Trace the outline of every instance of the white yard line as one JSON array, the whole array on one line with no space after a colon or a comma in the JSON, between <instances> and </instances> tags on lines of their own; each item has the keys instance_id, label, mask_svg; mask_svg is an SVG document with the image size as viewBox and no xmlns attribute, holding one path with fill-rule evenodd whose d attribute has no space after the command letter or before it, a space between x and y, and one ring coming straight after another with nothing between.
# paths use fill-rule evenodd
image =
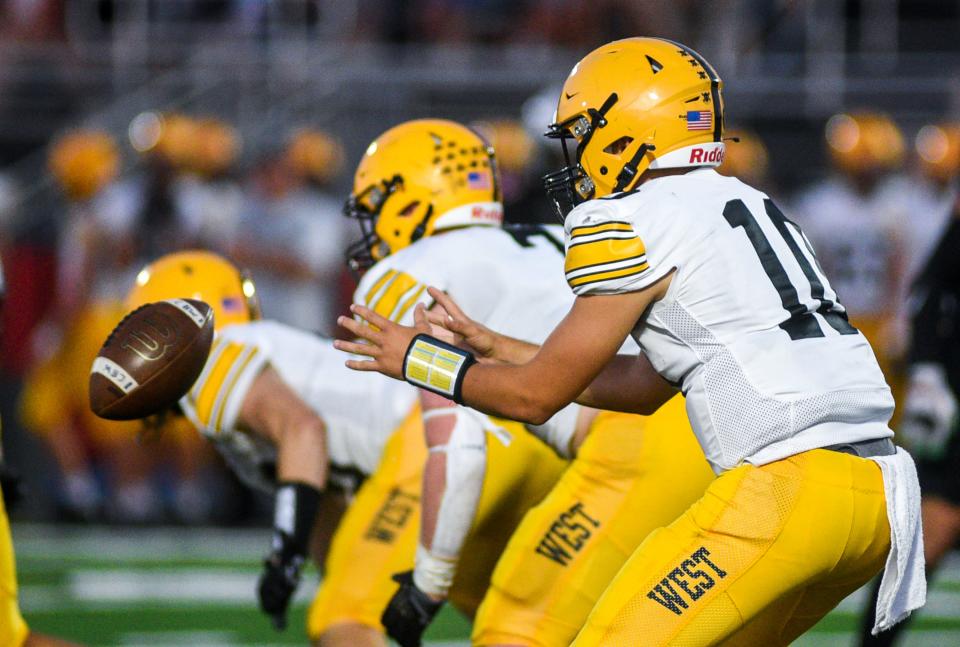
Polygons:
<instances>
[{"instance_id":1,"label":"white yard line","mask_svg":"<svg viewBox=\"0 0 960 647\"><path fill-rule=\"evenodd\" d=\"M164 571L128 569L118 570L77 570L70 573L65 585L26 585L21 587L20 596L21 606L26 613L71 607L107 607L120 608L148 603L152 605L177 606L256 605L255 595L257 574L240 570L218 569L191 569ZM294 598L295 603L307 603L312 598L314 587L308 582L303 583Z\"/></svg>"},{"instance_id":2,"label":"white yard line","mask_svg":"<svg viewBox=\"0 0 960 647\"><path fill-rule=\"evenodd\" d=\"M194 528L165 527L143 528L87 526L66 526L16 523L11 525L16 551L23 556L71 559L109 559L117 561L187 559L232 560L259 559L269 546L270 529Z\"/></svg>"}]
</instances>

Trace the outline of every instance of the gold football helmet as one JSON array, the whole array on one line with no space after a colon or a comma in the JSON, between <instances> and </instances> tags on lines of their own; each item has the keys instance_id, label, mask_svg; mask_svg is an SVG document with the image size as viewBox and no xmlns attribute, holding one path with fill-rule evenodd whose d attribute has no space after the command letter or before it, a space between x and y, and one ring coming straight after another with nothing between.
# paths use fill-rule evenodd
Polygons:
<instances>
[{"instance_id":1,"label":"gold football helmet","mask_svg":"<svg viewBox=\"0 0 960 647\"><path fill-rule=\"evenodd\" d=\"M209 117L195 121L194 128L192 150L189 156L189 169L198 174L205 177L212 177L223 173L230 169L236 161L241 147L241 141L236 129L221 120Z\"/></svg>"},{"instance_id":2,"label":"gold football helmet","mask_svg":"<svg viewBox=\"0 0 960 647\"><path fill-rule=\"evenodd\" d=\"M903 159L905 150L903 135L891 118L881 113L860 111L834 115L827 122L825 132L826 139L831 158L838 169L845 173L859 175L892 170L900 165Z\"/></svg>"},{"instance_id":3,"label":"gold football helmet","mask_svg":"<svg viewBox=\"0 0 960 647\"><path fill-rule=\"evenodd\" d=\"M193 162L196 151L198 125L194 118L178 113L169 113L162 116L159 133L154 146L149 150L164 160L172 167L181 170L190 168Z\"/></svg>"},{"instance_id":4,"label":"gold football helmet","mask_svg":"<svg viewBox=\"0 0 960 647\"><path fill-rule=\"evenodd\" d=\"M561 140L568 167L544 177L545 187L562 217L575 205L586 200L632 189L645 170L720 165L724 155L722 81L709 63L692 49L670 40L655 38L630 38L609 43L593 51L574 66L562 89L554 122L546 135ZM568 139L575 144L573 158L568 149Z\"/></svg>"},{"instance_id":5,"label":"gold football helmet","mask_svg":"<svg viewBox=\"0 0 960 647\"><path fill-rule=\"evenodd\" d=\"M191 298L201 300L209 304L213 310L215 328L219 329L230 324L245 323L261 318L260 306L254 283L249 275L221 256L208 251L185 251L165 255L142 269L137 276L135 285L126 298L127 309L132 310L144 304L172 298Z\"/></svg>"},{"instance_id":6,"label":"gold football helmet","mask_svg":"<svg viewBox=\"0 0 960 647\"><path fill-rule=\"evenodd\" d=\"M343 167L345 155L342 144L330 134L318 129L302 128L293 133L289 140L285 153L286 158L291 167L298 175L311 179L320 184L327 184L339 175Z\"/></svg>"},{"instance_id":7,"label":"gold football helmet","mask_svg":"<svg viewBox=\"0 0 960 647\"><path fill-rule=\"evenodd\" d=\"M117 176L120 160L119 153L112 137L107 132L91 130L75 130L59 138L51 148L48 161L48 168L71 200L85 200L90 198Z\"/></svg>"},{"instance_id":8,"label":"gold football helmet","mask_svg":"<svg viewBox=\"0 0 960 647\"><path fill-rule=\"evenodd\" d=\"M368 147L356 171L353 191L344 208L346 216L358 219L363 237L348 248L348 258L352 269L363 269L425 237L442 230L473 225L498 226L502 223L502 206L494 151L478 134L463 125L447 120L431 119L406 122L385 132Z\"/></svg>"},{"instance_id":9,"label":"gold football helmet","mask_svg":"<svg viewBox=\"0 0 960 647\"><path fill-rule=\"evenodd\" d=\"M496 153L498 168L502 173L524 173L535 160L536 144L519 121L508 119L499 119L495 120L476 122L470 125L492 145Z\"/></svg>"},{"instance_id":10,"label":"gold football helmet","mask_svg":"<svg viewBox=\"0 0 960 647\"><path fill-rule=\"evenodd\" d=\"M960 172L960 124L953 123L927 124L919 130L915 139L915 150L919 159L921 170L925 176L942 183L948 182Z\"/></svg>"}]
</instances>

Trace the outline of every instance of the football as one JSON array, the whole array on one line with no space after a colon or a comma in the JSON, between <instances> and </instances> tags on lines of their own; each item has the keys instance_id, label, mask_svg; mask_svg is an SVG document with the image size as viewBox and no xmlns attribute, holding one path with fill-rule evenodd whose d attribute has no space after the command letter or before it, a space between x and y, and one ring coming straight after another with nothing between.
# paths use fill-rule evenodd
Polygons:
<instances>
[{"instance_id":1,"label":"football","mask_svg":"<svg viewBox=\"0 0 960 647\"><path fill-rule=\"evenodd\" d=\"M213 312L210 306L202 301L190 299L172 299L143 305L125 316L108 336L92 366L89 385L90 407L97 416L112 420L134 420L154 414L176 403L190 388L199 376L205 364L212 344L214 329Z\"/></svg>"}]
</instances>

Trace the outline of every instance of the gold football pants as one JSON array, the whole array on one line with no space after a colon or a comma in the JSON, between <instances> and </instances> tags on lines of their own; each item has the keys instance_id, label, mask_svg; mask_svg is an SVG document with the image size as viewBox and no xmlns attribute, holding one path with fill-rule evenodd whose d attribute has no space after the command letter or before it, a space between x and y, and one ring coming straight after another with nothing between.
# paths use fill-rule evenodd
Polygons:
<instances>
[{"instance_id":1,"label":"gold football pants","mask_svg":"<svg viewBox=\"0 0 960 647\"><path fill-rule=\"evenodd\" d=\"M498 563L486 598L478 612L472 638L475 645L500 644L567 647L577 634L600 595L644 538L654 529L670 523L700 496L714 477L688 423L682 397L676 396L651 417L604 412L597 417L575 460L547 497L527 514Z\"/></svg>"},{"instance_id":2,"label":"gold football pants","mask_svg":"<svg viewBox=\"0 0 960 647\"><path fill-rule=\"evenodd\" d=\"M412 569L419 534L422 475L427 453L418 406L389 439L378 469L362 485L336 530L325 565L323 580L309 611L308 635L315 640L328 628L337 624L354 623L383 629L379 618L397 587L391 575ZM476 519L464 545L450 597L455 606L470 617L474 615L488 586L491 573L510 536L527 510L543 498L560 476L567 464L516 423L499 422L513 435L508 447L491 434L487 434L487 470Z\"/></svg>"},{"instance_id":3,"label":"gold football pants","mask_svg":"<svg viewBox=\"0 0 960 647\"><path fill-rule=\"evenodd\" d=\"M601 645L623 647L669 645L673 647L713 645L784 646L811 627L846 596L874 576L883 567L890 545L882 477L878 465L870 460L826 450L812 450L760 467L745 465L724 473L711 484L702 498L672 524L651 534L633 555L601 598L574 644L578 647Z\"/></svg>"},{"instance_id":4,"label":"gold football pants","mask_svg":"<svg viewBox=\"0 0 960 647\"><path fill-rule=\"evenodd\" d=\"M17 587L14 555L11 535L7 517L1 493L0 494L0 646L18 647L24 643L28 633L28 629L20 613L17 597Z\"/></svg>"}]
</instances>

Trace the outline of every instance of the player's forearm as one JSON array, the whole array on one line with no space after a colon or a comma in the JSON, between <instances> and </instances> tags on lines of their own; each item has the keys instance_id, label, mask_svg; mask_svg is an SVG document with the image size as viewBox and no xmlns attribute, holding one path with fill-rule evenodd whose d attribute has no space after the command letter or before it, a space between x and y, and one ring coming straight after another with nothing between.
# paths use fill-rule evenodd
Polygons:
<instances>
[{"instance_id":1,"label":"player's forearm","mask_svg":"<svg viewBox=\"0 0 960 647\"><path fill-rule=\"evenodd\" d=\"M644 356L618 355L610 360L592 382L576 399L579 404L599 409L649 415L656 411L660 406L676 393L676 389L657 374Z\"/></svg>"},{"instance_id":2,"label":"player's forearm","mask_svg":"<svg viewBox=\"0 0 960 647\"><path fill-rule=\"evenodd\" d=\"M304 483L322 491L326 486L329 470L329 463L326 442L326 432L324 424L318 417L312 416L299 421L292 421L281 435L277 450L277 473L279 481Z\"/></svg>"},{"instance_id":3,"label":"player's forearm","mask_svg":"<svg viewBox=\"0 0 960 647\"><path fill-rule=\"evenodd\" d=\"M540 347L539 345L517 339L503 335L497 335L496 342L494 346L494 352L491 359L501 363L518 365L527 363L536 355Z\"/></svg>"},{"instance_id":4,"label":"player's forearm","mask_svg":"<svg viewBox=\"0 0 960 647\"><path fill-rule=\"evenodd\" d=\"M445 598L453 581L462 547L475 516L483 486L486 463L484 417L477 413L456 405L452 401L427 391L421 391L420 397L425 434L429 453L424 471L421 522L421 534L413 577L416 587L436 600Z\"/></svg>"},{"instance_id":5,"label":"player's forearm","mask_svg":"<svg viewBox=\"0 0 960 647\"><path fill-rule=\"evenodd\" d=\"M553 415L576 397L580 389L575 386L571 388L564 380L565 374L561 369L545 369L538 362L533 361L520 365L475 365L465 375L462 388L463 401L470 407L491 415L534 425L542 425Z\"/></svg>"}]
</instances>

